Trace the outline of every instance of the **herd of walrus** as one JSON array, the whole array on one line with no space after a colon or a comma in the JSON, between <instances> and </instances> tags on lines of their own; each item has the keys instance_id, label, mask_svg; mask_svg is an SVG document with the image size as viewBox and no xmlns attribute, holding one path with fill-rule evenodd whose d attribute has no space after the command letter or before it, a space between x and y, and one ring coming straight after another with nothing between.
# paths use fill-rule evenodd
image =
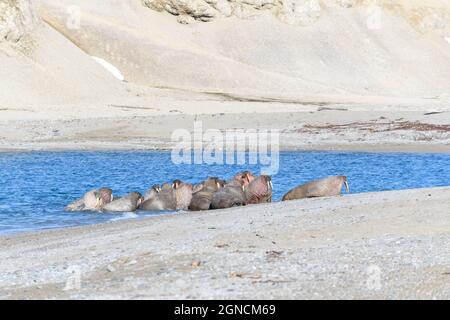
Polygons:
<instances>
[{"instance_id":1,"label":"herd of walrus","mask_svg":"<svg viewBox=\"0 0 450 320\"><path fill-rule=\"evenodd\" d=\"M195 185L178 180L161 185L155 185L143 195L138 192L132 192L122 197L114 197L112 189L104 188L89 191L81 198L68 205L64 210L69 211L91 211L116 213L125 212L133 212L137 210L148 211L166 211L183 210L198 211L214 209L220 209L271 202L273 185L269 175L254 176L249 170L237 174L231 179L227 181L214 177L210 177L204 181ZM283 201L317 197L336 196L341 194L343 184L349 193L348 179L344 176L332 176L324 179L309 182L296 187L285 194L282 199Z\"/></svg>"}]
</instances>

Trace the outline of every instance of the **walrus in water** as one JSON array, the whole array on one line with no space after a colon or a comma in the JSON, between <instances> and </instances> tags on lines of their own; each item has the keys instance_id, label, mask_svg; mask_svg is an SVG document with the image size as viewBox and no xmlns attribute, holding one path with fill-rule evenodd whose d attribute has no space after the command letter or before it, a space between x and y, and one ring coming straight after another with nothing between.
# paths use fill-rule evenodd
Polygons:
<instances>
[{"instance_id":1,"label":"walrus in water","mask_svg":"<svg viewBox=\"0 0 450 320\"><path fill-rule=\"evenodd\" d=\"M261 175L253 180L248 186L245 190L246 198L246 204L255 204L271 202L272 200L272 191L273 187L271 177L266 175Z\"/></svg>"},{"instance_id":2,"label":"walrus in water","mask_svg":"<svg viewBox=\"0 0 450 320\"><path fill-rule=\"evenodd\" d=\"M238 206L244 206L246 203L246 197L245 192L244 181L240 179L232 179L222 188L213 194L211 205L211 209L223 209Z\"/></svg>"},{"instance_id":3,"label":"walrus in water","mask_svg":"<svg viewBox=\"0 0 450 320\"><path fill-rule=\"evenodd\" d=\"M299 199L316 197L320 197L335 196L340 195L344 184L348 193L349 190L348 180L346 176L332 176L319 180L315 180L299 186L291 190L283 196L282 201L294 200Z\"/></svg>"},{"instance_id":4,"label":"walrus in water","mask_svg":"<svg viewBox=\"0 0 450 320\"><path fill-rule=\"evenodd\" d=\"M210 208L213 195L216 192L224 186L224 181L216 177L211 177L203 183L203 187L200 191L196 192L192 195L192 199L189 206L189 210L194 211L209 210Z\"/></svg>"},{"instance_id":5,"label":"walrus in water","mask_svg":"<svg viewBox=\"0 0 450 320\"><path fill-rule=\"evenodd\" d=\"M191 184L185 183L179 180L174 180L172 185L165 183L163 187L158 189L157 185L153 187L149 192L148 198L142 203L139 209L147 211L159 211L186 210L191 202L193 186Z\"/></svg>"},{"instance_id":6,"label":"walrus in water","mask_svg":"<svg viewBox=\"0 0 450 320\"><path fill-rule=\"evenodd\" d=\"M165 183L162 187L160 192L154 193L152 197L142 203L139 208L140 210L149 211L163 211L176 210L176 198L175 191L172 184Z\"/></svg>"},{"instance_id":7,"label":"walrus in water","mask_svg":"<svg viewBox=\"0 0 450 320\"><path fill-rule=\"evenodd\" d=\"M144 201L146 201L152 198L157 194L160 192L161 192L161 188L159 184L154 184L144 195Z\"/></svg>"},{"instance_id":8,"label":"walrus in water","mask_svg":"<svg viewBox=\"0 0 450 320\"><path fill-rule=\"evenodd\" d=\"M111 189L107 188L102 188L100 189L92 190L88 192L81 198L77 200L66 206L64 210L72 212L75 211L100 211L103 207L105 205L113 201L113 193Z\"/></svg>"},{"instance_id":9,"label":"walrus in water","mask_svg":"<svg viewBox=\"0 0 450 320\"><path fill-rule=\"evenodd\" d=\"M102 211L107 212L135 212L144 200L144 197L138 192L132 192L127 195L128 196L117 198L102 207Z\"/></svg>"}]
</instances>

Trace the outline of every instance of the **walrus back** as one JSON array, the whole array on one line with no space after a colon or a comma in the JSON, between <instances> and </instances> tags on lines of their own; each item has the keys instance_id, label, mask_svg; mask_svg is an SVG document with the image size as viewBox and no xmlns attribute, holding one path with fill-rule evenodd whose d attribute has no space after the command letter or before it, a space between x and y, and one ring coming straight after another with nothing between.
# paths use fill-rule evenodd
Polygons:
<instances>
[{"instance_id":1,"label":"walrus back","mask_svg":"<svg viewBox=\"0 0 450 320\"><path fill-rule=\"evenodd\" d=\"M322 179L309 182L305 184L299 186L291 190L283 196L282 201L302 199L307 198L323 197L340 195L341 193L342 186L346 178L342 176L333 176Z\"/></svg>"},{"instance_id":2,"label":"walrus back","mask_svg":"<svg viewBox=\"0 0 450 320\"><path fill-rule=\"evenodd\" d=\"M213 193L215 193L211 190L202 190L192 195L192 198L189 206L189 210L194 211L196 211L209 210L211 206L211 202L213 198Z\"/></svg>"},{"instance_id":3,"label":"walrus back","mask_svg":"<svg viewBox=\"0 0 450 320\"><path fill-rule=\"evenodd\" d=\"M173 190L163 190L152 198L148 200L143 202L139 209L146 211L157 211L176 210L176 198L172 191Z\"/></svg>"},{"instance_id":4,"label":"walrus back","mask_svg":"<svg viewBox=\"0 0 450 320\"><path fill-rule=\"evenodd\" d=\"M120 198L118 199L113 201L105 205L102 209L107 212L131 212L136 210L136 207L129 198Z\"/></svg>"}]
</instances>

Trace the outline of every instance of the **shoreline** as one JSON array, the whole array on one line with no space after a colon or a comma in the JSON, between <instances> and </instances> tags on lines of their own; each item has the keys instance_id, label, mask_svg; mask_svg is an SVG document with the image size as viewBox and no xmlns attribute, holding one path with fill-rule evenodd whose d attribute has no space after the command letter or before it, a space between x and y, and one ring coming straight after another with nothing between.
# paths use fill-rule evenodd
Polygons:
<instances>
[{"instance_id":1,"label":"shoreline","mask_svg":"<svg viewBox=\"0 0 450 320\"><path fill-rule=\"evenodd\" d=\"M111 222L93 225L0 236L0 297L4 299L90 299L244 299L252 297L260 299L305 298L377 299L448 298L449 286L446 276L450 254L448 242L450 187L433 188L346 195L342 197L323 198L274 203L198 213L185 213ZM366 287L369 266L377 266L380 271L381 288ZM67 280L71 275L71 270L76 270L81 278L80 288L67 290Z\"/></svg>"},{"instance_id":2,"label":"shoreline","mask_svg":"<svg viewBox=\"0 0 450 320\"><path fill-rule=\"evenodd\" d=\"M332 110L320 111L314 110L249 113L230 113L225 106L218 106L215 114L191 114L183 113L172 115L163 114L150 116L140 114L140 110L133 110L129 116L113 116L109 118L78 118L73 116L64 120L22 120L0 121L0 152L45 151L168 151L176 144L170 139L176 129L183 129L193 135L195 121L201 123L202 133L212 128L225 135L228 130L277 130L279 134L278 146L280 151L394 152L441 153L450 153L450 125L447 112L427 115L423 112L401 111L340 111Z\"/></svg>"},{"instance_id":3,"label":"shoreline","mask_svg":"<svg viewBox=\"0 0 450 320\"><path fill-rule=\"evenodd\" d=\"M310 147L305 147L301 146L295 147L280 147L280 153L299 152L313 152L358 153L400 153L435 154L450 154L450 145L394 145L387 144L383 145L335 145L331 147L327 145ZM114 148L102 147L102 143L100 143L96 146L74 148L70 146L66 147L22 148L4 148L0 147L0 154L11 153L26 153L53 152L57 153L72 152L103 152L107 153L126 152L172 152L172 147L142 148L127 148L126 144L122 146L117 146ZM194 152L196 149L192 149Z\"/></svg>"}]
</instances>

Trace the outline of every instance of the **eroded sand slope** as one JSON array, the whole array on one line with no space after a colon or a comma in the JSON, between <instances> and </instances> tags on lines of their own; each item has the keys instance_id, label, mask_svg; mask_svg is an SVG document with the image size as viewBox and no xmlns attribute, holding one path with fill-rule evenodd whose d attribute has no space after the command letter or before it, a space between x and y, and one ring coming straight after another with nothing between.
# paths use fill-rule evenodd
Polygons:
<instances>
[{"instance_id":1,"label":"eroded sand slope","mask_svg":"<svg viewBox=\"0 0 450 320\"><path fill-rule=\"evenodd\" d=\"M118 66L129 81L151 86L180 87L199 90L282 97L321 95L332 96L393 96L407 98L437 97L448 100L450 84L450 45L445 38L450 36L450 5L444 1L337 1L333 0L313 1L220 1L132 0L120 1L84 0L78 1L80 28L67 28L68 10L73 3L68 0L42 0L39 11L45 20L90 54L102 57ZM224 9L225 4L231 5L231 11Z\"/></svg>"},{"instance_id":2,"label":"eroded sand slope","mask_svg":"<svg viewBox=\"0 0 450 320\"><path fill-rule=\"evenodd\" d=\"M108 101L112 102L121 96L128 94L124 86L113 78L111 74L92 60L88 55L58 32L39 19L32 2L28 0L2 0L0 4L0 72L0 108L4 111L10 109L23 110L44 107L51 109L51 107L70 108L69 105L84 104L88 103L101 105Z\"/></svg>"}]
</instances>

